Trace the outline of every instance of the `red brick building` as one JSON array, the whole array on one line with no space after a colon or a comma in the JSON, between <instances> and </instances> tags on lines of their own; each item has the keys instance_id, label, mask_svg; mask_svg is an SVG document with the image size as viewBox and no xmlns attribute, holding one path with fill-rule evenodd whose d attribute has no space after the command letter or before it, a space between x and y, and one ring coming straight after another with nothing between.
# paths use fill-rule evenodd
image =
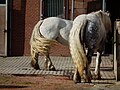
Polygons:
<instances>
[{"instance_id":1,"label":"red brick building","mask_svg":"<svg viewBox=\"0 0 120 90\"><path fill-rule=\"evenodd\" d=\"M75 18L75 17L80 14L87 13L101 9L102 9L102 0L6 0L7 10L7 51L7 56L17 56L26 55L30 55L30 47L29 42L34 25L39 21L41 17L40 18L41 14L40 14L41 12L44 18L45 18L49 16L55 16L58 14L63 15L61 16L67 19L69 19ZM51 51L51 55L70 56L68 47L60 45L53 47ZM110 6L110 4L114 3L107 0L107 3L109 3L107 9L112 11L112 8L108 8L113 6ZM117 15L116 13L115 15ZM55 10L57 11L54 11ZM117 16L116 17L117 19Z\"/></svg>"}]
</instances>

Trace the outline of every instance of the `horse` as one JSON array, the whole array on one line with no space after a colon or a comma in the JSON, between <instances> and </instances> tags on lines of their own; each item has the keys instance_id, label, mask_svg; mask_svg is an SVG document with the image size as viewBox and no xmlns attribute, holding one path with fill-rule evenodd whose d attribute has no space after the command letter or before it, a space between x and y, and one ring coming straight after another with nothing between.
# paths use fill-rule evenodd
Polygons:
<instances>
[{"instance_id":1,"label":"horse","mask_svg":"<svg viewBox=\"0 0 120 90\"><path fill-rule=\"evenodd\" d=\"M35 69L40 69L39 65L38 64L38 56L41 54L45 56L45 62L44 66L46 70L56 70L54 65L53 65L49 55L50 49L50 48L58 43L62 44L63 45L69 46L69 42L68 44L69 38L69 34L72 27L72 23L74 23L70 20L68 20L56 17L49 17L43 20L38 21L38 22L34 27L30 40L30 49L32 58L31 62L31 66Z\"/></svg>"},{"instance_id":2,"label":"horse","mask_svg":"<svg viewBox=\"0 0 120 90\"><path fill-rule=\"evenodd\" d=\"M74 74L73 79L75 83L80 82L81 82L81 78L85 79L84 80L84 82L86 82L90 83L92 78L92 76L90 70L90 66L92 58L92 55L96 52L97 52L96 63L95 69L94 73L97 79L101 79L100 71L101 55L104 50L105 44L107 42L107 38L108 38L110 33L112 32L111 25L111 21L109 15L109 13L107 12L101 11L103 10L100 10L86 14L83 14L79 15L74 19L72 28L70 32L69 39L70 52L74 63L75 65L75 70ZM87 49L87 53L86 51Z\"/></svg>"}]
</instances>

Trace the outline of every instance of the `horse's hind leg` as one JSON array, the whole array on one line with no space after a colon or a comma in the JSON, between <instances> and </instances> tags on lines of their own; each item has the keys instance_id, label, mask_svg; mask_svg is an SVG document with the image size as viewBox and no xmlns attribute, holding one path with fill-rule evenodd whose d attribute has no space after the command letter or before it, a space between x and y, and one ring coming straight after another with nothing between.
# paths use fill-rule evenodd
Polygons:
<instances>
[{"instance_id":1,"label":"horse's hind leg","mask_svg":"<svg viewBox=\"0 0 120 90\"><path fill-rule=\"evenodd\" d=\"M78 71L78 70L77 66L75 69L75 73L74 74L73 79L75 83L80 83L81 81L81 77Z\"/></svg>"},{"instance_id":2,"label":"horse's hind leg","mask_svg":"<svg viewBox=\"0 0 120 90\"><path fill-rule=\"evenodd\" d=\"M94 73L95 75L94 79L101 79L100 70L101 57L101 53L99 52L97 52L96 63L95 69Z\"/></svg>"},{"instance_id":3,"label":"horse's hind leg","mask_svg":"<svg viewBox=\"0 0 120 90\"><path fill-rule=\"evenodd\" d=\"M40 69L38 63L38 58L39 54L34 52L35 51L31 50L32 59L31 62L31 66L35 69L37 70Z\"/></svg>"},{"instance_id":4,"label":"horse's hind leg","mask_svg":"<svg viewBox=\"0 0 120 90\"><path fill-rule=\"evenodd\" d=\"M92 49L88 49L87 56L88 63L87 64L85 69L86 77L87 77L86 82L91 82L92 75L91 74L90 70L90 66L92 58L92 56L94 52Z\"/></svg>"},{"instance_id":5,"label":"horse's hind leg","mask_svg":"<svg viewBox=\"0 0 120 90\"><path fill-rule=\"evenodd\" d=\"M48 70L56 70L53 64L52 63L51 59L50 58L48 53L45 57L45 69Z\"/></svg>"}]
</instances>

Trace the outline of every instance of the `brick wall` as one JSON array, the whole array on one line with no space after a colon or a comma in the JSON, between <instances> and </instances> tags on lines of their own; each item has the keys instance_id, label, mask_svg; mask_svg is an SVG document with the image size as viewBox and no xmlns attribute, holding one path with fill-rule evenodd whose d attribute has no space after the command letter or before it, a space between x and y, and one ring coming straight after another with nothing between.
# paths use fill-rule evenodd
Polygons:
<instances>
[{"instance_id":1,"label":"brick wall","mask_svg":"<svg viewBox=\"0 0 120 90\"><path fill-rule=\"evenodd\" d=\"M31 0L26 0L26 5L25 20L25 36L24 51L24 55L29 55L30 53L30 47L29 43L32 32L33 29L35 25L40 19L40 12L39 14L40 10L40 0L33 0L35 1Z\"/></svg>"},{"instance_id":2,"label":"brick wall","mask_svg":"<svg viewBox=\"0 0 120 90\"><path fill-rule=\"evenodd\" d=\"M32 32L33 29L35 24L39 21L40 17L40 0L13 0L12 18L12 32L11 43L12 43L11 45L11 49L10 49L12 57L14 55L30 55L30 47L29 43ZM100 2L97 2L100 0L84 0L84 3L83 0L75 0L74 14L75 18L76 16L81 14L83 13L87 13L97 9L101 8L100 6ZM54 47L53 46L50 52L51 55L64 56L70 56L69 50L68 47L64 46L59 44L60 45L58 45ZM69 0L69 16L71 19L71 6L72 8L71 0Z\"/></svg>"},{"instance_id":3,"label":"brick wall","mask_svg":"<svg viewBox=\"0 0 120 90\"><path fill-rule=\"evenodd\" d=\"M74 0L74 18L79 15L85 13L89 13L93 11L95 11L101 9L102 9L101 6L101 0ZM69 16L71 20L71 13L72 9L71 11L72 5L72 0L70 0L69 3Z\"/></svg>"},{"instance_id":4,"label":"brick wall","mask_svg":"<svg viewBox=\"0 0 120 90\"><path fill-rule=\"evenodd\" d=\"M39 21L40 17L40 12L39 14L40 8L40 4L39 6L40 2L39 1L41 0L34 0L34 2L31 0L27 0L26 3L26 7L25 22L25 41L24 48L25 46L24 51L24 55L30 55L30 47L29 43L32 32L33 29L35 24ZM54 55L67 56L69 55L69 52L68 47L58 44L57 46L51 48L50 55Z\"/></svg>"}]
</instances>

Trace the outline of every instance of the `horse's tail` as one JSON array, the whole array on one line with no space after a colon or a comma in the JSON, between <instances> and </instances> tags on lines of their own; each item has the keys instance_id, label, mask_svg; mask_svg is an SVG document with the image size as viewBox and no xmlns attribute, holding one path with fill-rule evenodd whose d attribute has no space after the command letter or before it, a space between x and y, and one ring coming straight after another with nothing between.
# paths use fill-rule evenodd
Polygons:
<instances>
[{"instance_id":1,"label":"horse's tail","mask_svg":"<svg viewBox=\"0 0 120 90\"><path fill-rule=\"evenodd\" d=\"M33 51L37 53L46 54L47 54L50 48L50 46L55 44L58 42L56 40L52 40L44 38L44 36L42 36L41 32L40 34L40 30L39 30L41 25L44 21L45 20L40 20L35 26L33 30L32 35L30 40L31 50L31 55Z\"/></svg>"},{"instance_id":2,"label":"horse's tail","mask_svg":"<svg viewBox=\"0 0 120 90\"><path fill-rule=\"evenodd\" d=\"M77 69L81 77L82 75L83 77L83 73L86 66L87 61L86 54L84 48L84 46L81 41L81 38L83 38L83 31L87 22L86 18L82 19L84 20L80 20L80 24L78 21L79 25L77 24L78 25L73 25L73 26L70 32L69 38L70 48L70 52L73 60L75 64L75 66Z\"/></svg>"},{"instance_id":3,"label":"horse's tail","mask_svg":"<svg viewBox=\"0 0 120 90\"><path fill-rule=\"evenodd\" d=\"M34 40L36 33L39 29L39 28L43 22L43 20L40 20L34 27L30 40L30 46Z\"/></svg>"}]
</instances>

